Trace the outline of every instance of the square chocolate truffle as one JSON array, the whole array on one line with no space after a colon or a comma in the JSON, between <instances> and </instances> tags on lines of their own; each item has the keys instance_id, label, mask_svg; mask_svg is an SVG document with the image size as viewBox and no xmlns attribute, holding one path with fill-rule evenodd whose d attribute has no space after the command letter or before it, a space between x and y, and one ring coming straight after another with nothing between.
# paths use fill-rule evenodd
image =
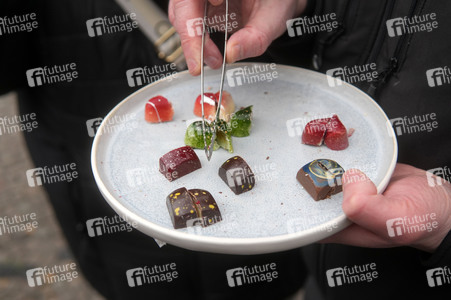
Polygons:
<instances>
[{"instance_id":1,"label":"square chocolate truffle","mask_svg":"<svg viewBox=\"0 0 451 300\"><path fill-rule=\"evenodd\" d=\"M202 167L199 159L197 155L192 148L188 146L184 146L173 150L169 152L162 156L159 160L159 170L169 181L173 181L194 171Z\"/></svg>"},{"instance_id":2,"label":"square chocolate truffle","mask_svg":"<svg viewBox=\"0 0 451 300\"><path fill-rule=\"evenodd\" d=\"M200 189L191 189L189 191L191 195L195 205L198 217L202 220L202 226L205 227L216 223L222 220L222 217L217 204L213 197L208 191Z\"/></svg>"},{"instance_id":3,"label":"square chocolate truffle","mask_svg":"<svg viewBox=\"0 0 451 300\"><path fill-rule=\"evenodd\" d=\"M252 189L255 185L255 178L254 174L244 159L239 156L236 156L229 159L220 167L219 172L220 177L229 187L236 195L246 192Z\"/></svg>"},{"instance_id":4,"label":"square chocolate truffle","mask_svg":"<svg viewBox=\"0 0 451 300\"><path fill-rule=\"evenodd\" d=\"M171 193L166 199L166 203L172 222L175 229L183 228L187 227L187 222L198 217L197 213L196 208L192 200L191 195L187 189L183 187L176 190Z\"/></svg>"},{"instance_id":5,"label":"square chocolate truffle","mask_svg":"<svg viewBox=\"0 0 451 300\"><path fill-rule=\"evenodd\" d=\"M332 195L342 192L342 180L341 180L344 170L337 162L327 159L319 159L311 162L302 167L298 172L296 178L315 201L322 200L328 198Z\"/></svg>"}]
</instances>

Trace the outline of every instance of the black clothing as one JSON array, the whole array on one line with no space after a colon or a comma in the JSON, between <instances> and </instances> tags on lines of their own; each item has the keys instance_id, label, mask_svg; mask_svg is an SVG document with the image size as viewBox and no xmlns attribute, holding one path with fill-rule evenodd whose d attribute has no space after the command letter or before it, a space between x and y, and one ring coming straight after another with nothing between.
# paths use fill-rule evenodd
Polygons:
<instances>
[{"instance_id":1,"label":"black clothing","mask_svg":"<svg viewBox=\"0 0 451 300\"><path fill-rule=\"evenodd\" d=\"M21 112L37 112L40 129L25 135L36 166L72 162L76 162L81 174L80 179L70 183L46 185L59 220L73 252L89 279L108 298L138 298L141 291L145 295L169 297L179 293L178 287L198 286L197 290L190 289L193 296L198 293L200 299L243 298L247 291L234 296L221 277L227 269L255 259L273 261L286 266L285 277L276 284L254 286L260 292L248 298L281 299L280 292L285 291L287 296L303 282L303 265L294 251L255 258L195 253L170 246L159 249L153 240L137 232L90 238L86 233L85 220L113 213L98 192L90 172L89 155L91 140L86 133L86 120L105 115L116 103L134 90L127 85L124 75L126 70L138 66L149 65L158 61L150 44L139 31L92 39L87 36L84 21L97 16L120 14L119 8L109 1L43 1L38 5L32 1L27 1L42 17L39 31L28 34L25 40L20 35L0 37L0 43L7 41L8 48L2 44L0 51L9 51L9 56L1 55L2 62L0 92L26 86L25 71L33 67L70 62L76 62L81 77L70 84L50 85L32 89L24 88L20 94ZM357 82L356 86L371 94L385 111L389 119L418 116L435 113L439 126L430 132L425 131L398 135L399 154L398 161L424 169L450 166L450 107L451 84L429 87L426 76L426 70L450 65L451 42L449 36L451 4L446 1L406 0L401 1L387 0L310 0L306 15L322 15L333 12L337 14L339 25L336 30L293 37L283 36L273 43L264 56L254 59L313 68L312 60L321 72L340 67L376 63L379 76L376 82ZM412 248L373 249L336 245L313 245L303 248L302 252L312 276L307 285L309 299L432 299L447 299L451 285L428 287L426 277L426 269L451 266L451 238L449 234L438 250L432 256ZM201 285L195 273L184 276L192 279L148 292L143 289L127 289L124 275L125 270L145 264L143 259L177 263L184 272L215 268L220 276L207 276ZM385 21L393 18L426 14L436 13L439 26L430 32L420 32L389 38ZM373 281L330 287L326 278L326 271L334 268L375 263L379 276ZM199 269L188 267L202 264ZM16 47L11 49L11 40Z\"/></svg>"},{"instance_id":2,"label":"black clothing","mask_svg":"<svg viewBox=\"0 0 451 300\"><path fill-rule=\"evenodd\" d=\"M450 15L451 11L451 2L445 1L408 0L404 1L382 0L375 1L341 0L310 0L306 15L319 16L336 12L339 25L336 30L310 35L306 34L298 37L281 36L270 48L267 54L277 63L288 63L310 68L316 66L319 71L325 73L331 69L376 63L379 76L378 80L371 82L361 81L354 85L373 96L386 113L389 119L419 116L435 113L439 127L431 131L414 132L404 131L397 137L399 149L398 162L409 164L422 169L427 170L451 165L451 137L451 83L429 87L426 75L427 70L451 65ZM312 245L302 249L306 262L314 280L309 280L306 299L450 299L451 284L429 287L426 278L426 270L440 267L451 266L451 235L449 234L440 247L432 256L412 248L406 247L387 249L370 249L332 244L326 245ZM375 262L380 278L369 283L361 283L330 287L326 278L326 271L334 268L357 265L362 265ZM400 17L421 16L436 13L438 27L431 31L424 31L390 38L388 34L387 20Z\"/></svg>"},{"instance_id":3,"label":"black clothing","mask_svg":"<svg viewBox=\"0 0 451 300\"><path fill-rule=\"evenodd\" d=\"M90 162L92 139L88 134L86 122L91 119L105 116L117 103L140 87L131 88L127 83L126 73L128 69L146 66L163 65L163 61L159 60L153 46L139 30L92 37L88 36L86 21L93 18L126 14L113 0L94 0L22 1L1 1L0 8L1 16L12 16L35 12L39 25L37 30L0 36L0 93L14 89L18 91L20 114L37 113L38 128L24 135L32 158L37 167L76 163L79 177L71 182L61 182L44 185L70 248L85 276L94 287L108 299L175 299L179 297L186 299L282 299L296 292L302 285L305 272L299 252L295 250L267 255L240 256L211 254L191 251L168 245L160 248L153 239L136 230L91 237L87 233L86 221L95 218L111 217L116 215L100 194L93 177ZM276 263L279 278L267 284L259 283L230 288L227 283L226 271L233 268ZM48 84L32 88L27 87L26 70L46 66L61 65L75 62L79 77L71 82ZM126 271L134 268L175 263L179 277L170 283L156 283L133 287L128 287ZM167 1L158 1L162 7L167 7Z\"/></svg>"}]
</instances>

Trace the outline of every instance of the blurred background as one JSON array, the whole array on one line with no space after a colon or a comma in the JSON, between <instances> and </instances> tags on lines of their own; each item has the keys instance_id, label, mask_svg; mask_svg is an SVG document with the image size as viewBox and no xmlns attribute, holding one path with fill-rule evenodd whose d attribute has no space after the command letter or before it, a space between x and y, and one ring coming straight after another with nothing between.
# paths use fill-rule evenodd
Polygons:
<instances>
[{"instance_id":1,"label":"blurred background","mask_svg":"<svg viewBox=\"0 0 451 300\"><path fill-rule=\"evenodd\" d=\"M14 134L6 134L0 135L0 217L35 213L38 226L34 231L0 235L0 300L29 300L52 299L75 300L84 299L97 300L104 299L85 281L77 266L79 277L70 282L63 282L38 286L31 288L27 285L26 270L38 267L60 265L75 262L61 233L46 195L42 186L32 188L28 186L25 173L27 169L34 168L24 141L22 132ZM11 93L5 96L0 97L0 116L11 116L18 115L15 94Z\"/></svg>"}]
</instances>

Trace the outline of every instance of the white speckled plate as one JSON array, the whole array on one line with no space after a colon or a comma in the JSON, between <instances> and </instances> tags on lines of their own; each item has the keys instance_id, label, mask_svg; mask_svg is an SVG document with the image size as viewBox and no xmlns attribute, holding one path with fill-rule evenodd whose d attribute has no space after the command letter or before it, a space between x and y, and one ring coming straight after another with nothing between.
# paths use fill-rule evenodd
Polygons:
<instances>
[{"instance_id":1,"label":"white speckled plate","mask_svg":"<svg viewBox=\"0 0 451 300\"><path fill-rule=\"evenodd\" d=\"M233 139L235 153L231 154L222 149L214 152L212 160L208 163L203 150L196 150L203 168L170 183L158 170L158 159L171 150L184 145L184 136L187 124L196 118L193 113L194 101L199 94L199 77L193 77L186 72L178 74L177 78L165 79L145 87L126 98L111 111L102 123L95 138L92 151L92 167L97 184L104 197L117 213L131 222L136 222L138 229L150 236L168 243L189 249L202 251L235 254L257 254L286 250L312 243L340 231L350 224L342 210L342 193L316 203L297 181L295 177L298 170L304 165L317 158L327 158L335 160L345 169L358 168L364 171L376 184L380 193L385 188L395 167L397 156L397 143L393 132L383 111L372 99L359 90L345 83L330 88L326 75L303 69L278 65L271 72L272 80L261 74L251 83L239 74L240 68L251 70L263 64L236 64L228 66L229 76L224 88L231 93L238 107L253 105L254 119L250 137ZM174 230L166 206L166 196L179 187L207 189L215 198L225 220L206 228L196 227ZM350 145L345 151L333 151L324 146L318 148L301 144L302 127L311 119L327 116L337 114L348 129L354 128L355 132L349 139ZM256 176L256 187L249 192L236 196L218 176L218 170L222 163L234 155L239 155L247 161ZM144 109L146 101L155 95L163 95L171 101L175 112L173 122L150 124L144 121ZM219 86L220 71L207 70L206 75L206 85L216 92Z\"/></svg>"}]
</instances>

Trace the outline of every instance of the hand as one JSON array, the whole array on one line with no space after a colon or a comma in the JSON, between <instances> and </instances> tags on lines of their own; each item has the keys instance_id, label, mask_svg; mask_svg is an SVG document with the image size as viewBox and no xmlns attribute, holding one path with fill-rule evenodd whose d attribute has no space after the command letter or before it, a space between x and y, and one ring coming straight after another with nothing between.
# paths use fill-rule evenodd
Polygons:
<instances>
[{"instance_id":1,"label":"hand","mask_svg":"<svg viewBox=\"0 0 451 300\"><path fill-rule=\"evenodd\" d=\"M248 0L244 1L238 0L229 0L229 14L236 13L244 25L243 28L233 33L228 41L227 48L227 55L226 59L228 63L263 54L272 41L282 34L286 29L286 20L290 19L302 13L306 6L307 0ZM193 37L188 34L187 21L191 19L202 18L204 10L204 1L196 0L170 0L169 7L169 19L181 37L181 43L190 73L194 75L200 74L201 35ZM222 56L219 50L211 39L207 37L205 43L205 61L207 65L214 69L219 68L222 64ZM208 0L215 7L214 11L218 12L219 6L223 4L224 0ZM222 11L225 12L224 6L221 6Z\"/></svg>"},{"instance_id":2,"label":"hand","mask_svg":"<svg viewBox=\"0 0 451 300\"><path fill-rule=\"evenodd\" d=\"M351 170L346 172L343 177L343 195L344 199L342 207L347 217L354 223L344 230L332 236L321 241L321 243L337 243L363 247L382 248L401 246L410 246L428 252L434 252L451 228L451 184L443 179L443 185L429 186L426 171L404 164L397 164L390 182L383 194L377 194L376 187L365 174L357 170ZM430 231L407 232L403 231L401 235L389 236L388 227L395 231L400 230L399 224L390 221L387 226L387 221L392 219L408 217L412 221L416 215L418 220L421 218L419 225L426 222L420 222L428 215L428 222L435 222L437 226Z\"/></svg>"}]
</instances>

